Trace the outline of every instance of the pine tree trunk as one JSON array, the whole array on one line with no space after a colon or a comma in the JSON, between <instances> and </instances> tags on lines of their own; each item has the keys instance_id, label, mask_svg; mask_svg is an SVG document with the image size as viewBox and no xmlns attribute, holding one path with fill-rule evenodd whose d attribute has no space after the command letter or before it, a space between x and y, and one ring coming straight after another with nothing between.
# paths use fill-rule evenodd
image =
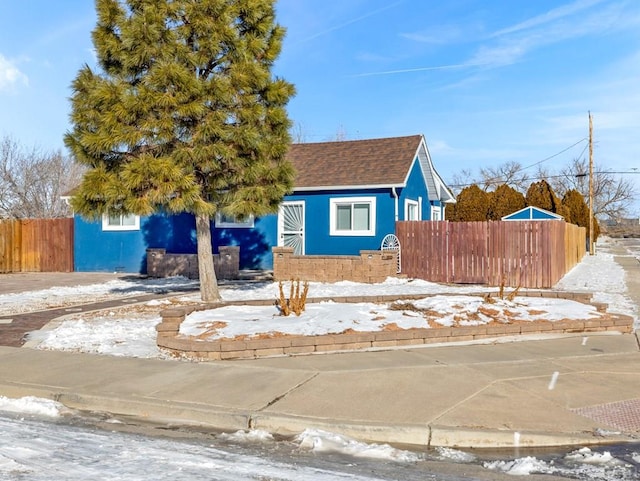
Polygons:
<instances>
[{"instance_id":1,"label":"pine tree trunk","mask_svg":"<svg viewBox=\"0 0 640 481\"><path fill-rule=\"evenodd\" d=\"M221 300L214 267L212 243L210 227L210 219L208 215L196 214L196 232L199 274L201 298L203 302L216 302Z\"/></svg>"}]
</instances>

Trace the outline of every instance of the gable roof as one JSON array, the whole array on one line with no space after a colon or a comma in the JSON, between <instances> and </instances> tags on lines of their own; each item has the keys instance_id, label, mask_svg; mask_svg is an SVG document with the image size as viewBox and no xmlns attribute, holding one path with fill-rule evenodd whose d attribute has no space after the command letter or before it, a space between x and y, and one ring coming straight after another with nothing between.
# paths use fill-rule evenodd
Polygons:
<instances>
[{"instance_id":1,"label":"gable roof","mask_svg":"<svg viewBox=\"0 0 640 481\"><path fill-rule=\"evenodd\" d=\"M528 206L501 218L501 220L506 221L538 220L564 220L564 218L557 214L535 206Z\"/></svg>"},{"instance_id":2,"label":"gable roof","mask_svg":"<svg viewBox=\"0 0 640 481\"><path fill-rule=\"evenodd\" d=\"M349 141L292 144L287 155L296 170L296 176L294 184L295 191L326 190L338 190L367 187L381 188L404 187L414 161L418 160L429 191L429 200L456 201L454 197L433 167L423 135Z\"/></svg>"}]
</instances>

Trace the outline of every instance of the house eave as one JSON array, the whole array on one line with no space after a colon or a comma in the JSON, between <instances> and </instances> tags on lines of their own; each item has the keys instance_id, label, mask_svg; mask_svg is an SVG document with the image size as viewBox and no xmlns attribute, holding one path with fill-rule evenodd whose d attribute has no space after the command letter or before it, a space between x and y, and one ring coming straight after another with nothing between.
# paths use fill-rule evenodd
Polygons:
<instances>
[{"instance_id":1,"label":"house eave","mask_svg":"<svg viewBox=\"0 0 640 481\"><path fill-rule=\"evenodd\" d=\"M407 185L403 183L399 183L397 184L378 184L356 185L341 185L337 186L333 185L322 186L300 187L294 187L293 192L304 192L323 191L338 190L342 191L351 190L376 189L383 189L402 188Z\"/></svg>"}]
</instances>

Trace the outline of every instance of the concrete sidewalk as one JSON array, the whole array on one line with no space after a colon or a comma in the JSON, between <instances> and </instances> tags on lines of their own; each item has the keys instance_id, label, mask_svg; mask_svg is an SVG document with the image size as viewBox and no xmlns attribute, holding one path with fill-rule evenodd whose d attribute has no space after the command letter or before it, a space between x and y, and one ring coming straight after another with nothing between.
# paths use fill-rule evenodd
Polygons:
<instances>
[{"instance_id":1,"label":"concrete sidewalk","mask_svg":"<svg viewBox=\"0 0 640 481\"><path fill-rule=\"evenodd\" d=\"M0 394L8 397L37 396L58 400L70 408L107 412L165 424L192 425L228 431L253 428L284 435L295 434L307 428L319 428L373 442L403 443L426 446L490 447L579 445L637 440L640 435L640 352L635 334L578 334L554 339L523 340L482 345L448 345L396 350L203 363L127 358L35 350L27 348L0 347ZM625 270L629 297L640 306L640 262L621 245L612 252Z\"/></svg>"},{"instance_id":2,"label":"concrete sidewalk","mask_svg":"<svg viewBox=\"0 0 640 481\"><path fill-rule=\"evenodd\" d=\"M319 428L373 442L470 447L578 445L632 440L640 434L640 353L635 335L577 335L572 337L483 345L449 346L376 352L321 355L216 363L191 363L41 351L24 348L0 347L0 394L9 397L36 396L58 400L70 408L113 413L166 424L195 425L227 431L254 428L285 435L298 433L307 428Z\"/></svg>"},{"instance_id":3,"label":"concrete sidewalk","mask_svg":"<svg viewBox=\"0 0 640 481\"><path fill-rule=\"evenodd\" d=\"M71 272L67 273L53 272L20 272L18 273L4 273L0 274L0 294L7 294L46 289L54 287L65 286L88 285L100 283L105 283L114 280L143 278L137 274L97 272Z\"/></svg>"},{"instance_id":4,"label":"concrete sidewalk","mask_svg":"<svg viewBox=\"0 0 640 481\"><path fill-rule=\"evenodd\" d=\"M183 291L160 290L156 292L138 293L134 296L122 296L110 299L84 304L71 301L60 307L6 315L0 314L0 346L22 347L26 342L26 335L30 332L40 329L54 319L58 319L71 313L110 309L128 304L147 302L151 300L167 297ZM41 290L64 286L80 286L105 283L114 280L126 280L134 282L145 277L135 274L105 273L87 273L75 272L73 273L20 273L0 274L0 295Z\"/></svg>"}]
</instances>

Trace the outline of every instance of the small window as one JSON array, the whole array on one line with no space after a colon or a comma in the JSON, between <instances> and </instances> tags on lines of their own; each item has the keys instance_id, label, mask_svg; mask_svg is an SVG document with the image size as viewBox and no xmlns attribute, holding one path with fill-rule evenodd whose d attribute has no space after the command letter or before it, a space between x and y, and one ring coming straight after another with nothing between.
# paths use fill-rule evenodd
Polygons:
<instances>
[{"instance_id":1,"label":"small window","mask_svg":"<svg viewBox=\"0 0 640 481\"><path fill-rule=\"evenodd\" d=\"M375 197L362 197L360 198L340 198L330 199L330 235L343 236L371 236L375 235Z\"/></svg>"},{"instance_id":2,"label":"small window","mask_svg":"<svg viewBox=\"0 0 640 481\"><path fill-rule=\"evenodd\" d=\"M405 202L405 221L415 221L420 220L420 214L419 203L416 201L407 199Z\"/></svg>"},{"instance_id":3,"label":"small window","mask_svg":"<svg viewBox=\"0 0 640 481\"><path fill-rule=\"evenodd\" d=\"M251 215L241 220L238 217L221 213L220 212L216 214L215 223L215 227L222 228L254 228L254 217Z\"/></svg>"},{"instance_id":4,"label":"small window","mask_svg":"<svg viewBox=\"0 0 640 481\"><path fill-rule=\"evenodd\" d=\"M438 221L442 220L442 211L441 207L437 206L432 206L431 209L431 220L434 221Z\"/></svg>"},{"instance_id":5,"label":"small window","mask_svg":"<svg viewBox=\"0 0 640 481\"><path fill-rule=\"evenodd\" d=\"M140 230L140 217L135 215L130 214L124 215L103 215L102 222L102 227L103 231L117 231Z\"/></svg>"}]
</instances>

